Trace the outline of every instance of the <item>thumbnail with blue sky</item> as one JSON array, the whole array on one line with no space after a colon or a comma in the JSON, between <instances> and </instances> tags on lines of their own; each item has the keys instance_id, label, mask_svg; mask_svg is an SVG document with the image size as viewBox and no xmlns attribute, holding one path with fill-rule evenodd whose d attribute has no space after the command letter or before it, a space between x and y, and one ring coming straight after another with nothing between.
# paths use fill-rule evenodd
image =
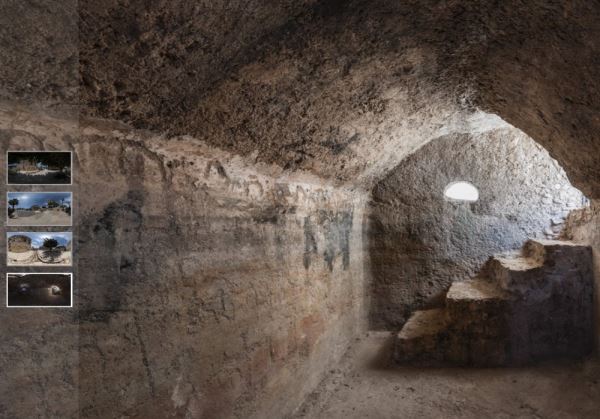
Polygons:
<instances>
[{"instance_id":1,"label":"thumbnail with blue sky","mask_svg":"<svg viewBox=\"0 0 600 419\"><path fill-rule=\"evenodd\" d=\"M71 205L72 197L72 192L8 192L8 202L14 199L18 199L18 203L15 208L19 208L28 209L35 205L42 207L46 205L50 201L54 201L61 205Z\"/></svg>"},{"instance_id":2,"label":"thumbnail with blue sky","mask_svg":"<svg viewBox=\"0 0 600 419\"><path fill-rule=\"evenodd\" d=\"M7 237L9 238L13 236L26 236L30 238L32 247L37 248L41 247L46 239L52 239L57 240L59 246L66 246L72 239L72 232L8 232Z\"/></svg>"}]
</instances>

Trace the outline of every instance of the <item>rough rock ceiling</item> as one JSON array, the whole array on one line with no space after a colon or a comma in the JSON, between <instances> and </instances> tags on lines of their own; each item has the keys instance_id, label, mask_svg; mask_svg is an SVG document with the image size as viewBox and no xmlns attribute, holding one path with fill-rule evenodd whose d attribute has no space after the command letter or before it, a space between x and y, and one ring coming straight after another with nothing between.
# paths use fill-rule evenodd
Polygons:
<instances>
[{"instance_id":1,"label":"rough rock ceiling","mask_svg":"<svg viewBox=\"0 0 600 419\"><path fill-rule=\"evenodd\" d=\"M482 12L486 30L485 34L486 42L478 45L473 50L469 71L475 80L481 106L521 129L545 147L563 166L572 182L590 197L600 198L600 77L600 2L583 0L571 1L501 1L499 9Z\"/></svg>"},{"instance_id":2,"label":"rough rock ceiling","mask_svg":"<svg viewBox=\"0 0 600 419\"><path fill-rule=\"evenodd\" d=\"M40 0L32 0L25 2L18 0L3 0L0 5L0 101L20 102L30 107L42 107L48 109L60 108L60 111L76 108L78 104L78 44L77 9L75 0L56 1Z\"/></svg>"},{"instance_id":3,"label":"rough rock ceiling","mask_svg":"<svg viewBox=\"0 0 600 419\"><path fill-rule=\"evenodd\" d=\"M147 119L146 125L157 126L161 118L171 118L178 113L189 111L213 84L225 77L231 68L254 59L256 48L269 34L285 30L304 10L314 5L317 0L233 0L217 1L159 0L150 2L145 0L82 0L80 4L80 47L82 98L90 106L90 114L135 122L139 126Z\"/></svg>"},{"instance_id":4,"label":"rough rock ceiling","mask_svg":"<svg viewBox=\"0 0 600 419\"><path fill-rule=\"evenodd\" d=\"M218 50L208 54L200 50L173 49L164 43L156 46L151 55L178 57L173 67L165 68L146 62L133 72L129 62L145 59L134 47L128 47L126 55L120 48L109 47L108 56L96 57L98 41L109 46L116 44L111 31L82 37L82 65L83 95L89 115L123 120L136 126L177 135L188 134L230 151L247 155L254 153L259 161L279 164L291 170L308 170L341 183L362 180L368 183L427 141L453 131L467 132L496 126L503 121L476 112L465 97L459 98L462 89L458 79L444 68L455 59L448 52L447 41L433 28L446 24L437 22L448 18L444 9L439 13L428 7L354 1L350 2L322 2L311 6L253 44L237 52L238 58L215 66L220 70L214 74L183 71L196 68L195 63L206 63L210 69L213 60L223 60ZM120 76L113 80L106 79L105 65L119 68ZM162 38L180 30L171 27L158 37L153 23L148 31L155 37ZM178 34L175 41L195 42L196 34ZM146 80L159 80L150 91L146 87ZM140 35L132 44L147 45ZM103 25L85 23L84 28L98 28ZM94 39L96 44L88 45L85 39ZM225 48L225 56L233 55Z\"/></svg>"},{"instance_id":5,"label":"rough rock ceiling","mask_svg":"<svg viewBox=\"0 0 600 419\"><path fill-rule=\"evenodd\" d=\"M37 10L27 22L30 27L5 29L0 33L3 44L20 37L28 40L11 52L18 58L37 58L35 68L12 72L3 68L2 100L17 97L78 104L75 88L79 85L83 115L119 120L140 128L176 135L191 135L218 147L292 170L307 170L340 183L371 183L424 143L452 132L487 131L507 122L520 128L543 145L564 166L572 181L590 197L600 197L600 101L598 75L600 68L600 4L596 1L451 0L367 1L284 0L211 2L119 0L81 0L77 8L51 8L51 0L34 0ZM39 70L44 60L57 59L67 66L79 52L79 84L68 70L59 75ZM35 27L35 13L46 16L62 46L55 45ZM78 45L66 48L71 30L60 22L71 17L75 9L80 17ZM22 8L17 0L9 0L14 15ZM35 82L27 84L17 76L24 73Z\"/></svg>"}]
</instances>

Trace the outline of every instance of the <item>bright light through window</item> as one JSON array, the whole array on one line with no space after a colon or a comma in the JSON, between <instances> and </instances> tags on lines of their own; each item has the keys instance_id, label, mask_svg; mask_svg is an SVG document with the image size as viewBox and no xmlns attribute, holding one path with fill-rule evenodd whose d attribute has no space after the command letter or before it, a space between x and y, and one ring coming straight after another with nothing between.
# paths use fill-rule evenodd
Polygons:
<instances>
[{"instance_id":1,"label":"bright light through window","mask_svg":"<svg viewBox=\"0 0 600 419\"><path fill-rule=\"evenodd\" d=\"M444 194L447 199L458 201L474 202L479 199L479 193L476 187L468 182L461 181L457 182L454 182L448 185L445 190Z\"/></svg>"}]
</instances>

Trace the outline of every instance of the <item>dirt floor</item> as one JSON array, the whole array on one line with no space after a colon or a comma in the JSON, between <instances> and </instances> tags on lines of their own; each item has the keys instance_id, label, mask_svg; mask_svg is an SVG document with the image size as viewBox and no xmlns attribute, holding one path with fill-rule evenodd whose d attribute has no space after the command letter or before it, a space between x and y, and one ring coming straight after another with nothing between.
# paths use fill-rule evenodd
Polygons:
<instances>
[{"instance_id":1,"label":"dirt floor","mask_svg":"<svg viewBox=\"0 0 600 419\"><path fill-rule=\"evenodd\" d=\"M30 216L13 218L9 218L7 224L9 226L71 226L71 217L67 213L60 211L43 211Z\"/></svg>"},{"instance_id":2,"label":"dirt floor","mask_svg":"<svg viewBox=\"0 0 600 419\"><path fill-rule=\"evenodd\" d=\"M524 368L475 369L451 368L414 368L390 366L389 360L391 344L390 335L376 333L356 342L343 361L308 399L293 418L330 419L350 419L433 418L437 419L462 418L533 418L580 419L600 417L600 359L592 359L576 362L561 362Z\"/></svg>"},{"instance_id":3,"label":"dirt floor","mask_svg":"<svg viewBox=\"0 0 600 419\"><path fill-rule=\"evenodd\" d=\"M46 254L46 252L42 250L32 250L25 252L7 252L7 266L71 266L72 262L72 256L70 251L56 251L51 254Z\"/></svg>"}]
</instances>

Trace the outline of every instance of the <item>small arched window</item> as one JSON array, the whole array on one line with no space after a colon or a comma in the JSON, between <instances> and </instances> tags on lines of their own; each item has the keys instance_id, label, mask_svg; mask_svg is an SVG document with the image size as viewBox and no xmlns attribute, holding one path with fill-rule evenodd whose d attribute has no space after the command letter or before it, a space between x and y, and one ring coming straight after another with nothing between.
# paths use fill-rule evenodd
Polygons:
<instances>
[{"instance_id":1,"label":"small arched window","mask_svg":"<svg viewBox=\"0 0 600 419\"><path fill-rule=\"evenodd\" d=\"M479 193L477 188L472 184L468 182L462 181L456 181L458 182L453 182L446 186L444 193L445 198L452 201L476 202L479 198Z\"/></svg>"}]
</instances>

